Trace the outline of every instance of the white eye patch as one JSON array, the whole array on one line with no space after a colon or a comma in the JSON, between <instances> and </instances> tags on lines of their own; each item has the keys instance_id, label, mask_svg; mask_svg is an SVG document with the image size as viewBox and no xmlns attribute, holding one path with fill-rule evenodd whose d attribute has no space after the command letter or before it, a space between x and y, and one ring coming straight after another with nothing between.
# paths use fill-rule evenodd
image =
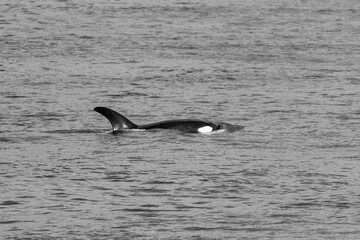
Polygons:
<instances>
[{"instance_id":1,"label":"white eye patch","mask_svg":"<svg viewBox=\"0 0 360 240\"><path fill-rule=\"evenodd\" d=\"M198 132L203 133L208 133L212 131L213 129L213 128L209 126L205 126L200 128L199 127Z\"/></svg>"}]
</instances>

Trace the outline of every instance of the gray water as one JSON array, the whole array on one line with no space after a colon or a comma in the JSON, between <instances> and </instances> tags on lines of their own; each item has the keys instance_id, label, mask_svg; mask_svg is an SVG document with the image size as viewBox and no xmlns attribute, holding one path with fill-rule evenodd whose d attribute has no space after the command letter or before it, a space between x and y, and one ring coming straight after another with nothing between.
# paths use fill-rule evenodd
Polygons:
<instances>
[{"instance_id":1,"label":"gray water","mask_svg":"<svg viewBox=\"0 0 360 240\"><path fill-rule=\"evenodd\" d=\"M51 0L42 1L1 0L0 7L0 135L0 239L357 239L360 234L360 41L360 2L356 0L303 1L287 0L158 1L142 0L131 1ZM110 134L111 126L105 118L91 109L97 106L111 107L139 124L178 118L197 118L243 125L245 129L232 133L210 134L186 134L169 130L130 132L114 135Z\"/></svg>"}]
</instances>

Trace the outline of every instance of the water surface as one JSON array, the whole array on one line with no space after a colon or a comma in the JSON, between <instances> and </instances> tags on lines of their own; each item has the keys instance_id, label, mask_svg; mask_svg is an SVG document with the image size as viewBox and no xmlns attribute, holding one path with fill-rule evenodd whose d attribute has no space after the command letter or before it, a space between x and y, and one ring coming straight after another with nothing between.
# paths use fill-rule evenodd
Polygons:
<instances>
[{"instance_id":1,"label":"water surface","mask_svg":"<svg viewBox=\"0 0 360 240\"><path fill-rule=\"evenodd\" d=\"M1 2L0 27L1 62L0 67L0 155L0 238L5 239L357 239L360 233L360 179L359 84L360 36L359 19L360 5L358 1L253 1L116 1L112 0L92 1L14 1L6 0ZM229 134L185 134L174 131L138 131L112 135L108 121L92 109L97 106L111 107L139 124L178 118L198 118L244 125L244 130Z\"/></svg>"}]
</instances>

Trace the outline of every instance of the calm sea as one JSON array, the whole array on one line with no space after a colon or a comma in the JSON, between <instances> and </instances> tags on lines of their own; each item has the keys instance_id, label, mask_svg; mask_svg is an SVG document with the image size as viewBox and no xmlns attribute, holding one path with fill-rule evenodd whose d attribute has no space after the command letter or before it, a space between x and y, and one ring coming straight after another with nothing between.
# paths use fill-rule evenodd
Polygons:
<instances>
[{"instance_id":1,"label":"calm sea","mask_svg":"<svg viewBox=\"0 0 360 240\"><path fill-rule=\"evenodd\" d=\"M0 239L294 239L357 239L360 234L360 2L356 0L311 1L307 0L224 0L220 1L182 0L100 0L0 0ZM139 124L179 118L197 118L243 125L245 129L233 133L211 134L185 134L170 130L134 132L112 135L110 123L93 109L97 105L112 108Z\"/></svg>"}]
</instances>

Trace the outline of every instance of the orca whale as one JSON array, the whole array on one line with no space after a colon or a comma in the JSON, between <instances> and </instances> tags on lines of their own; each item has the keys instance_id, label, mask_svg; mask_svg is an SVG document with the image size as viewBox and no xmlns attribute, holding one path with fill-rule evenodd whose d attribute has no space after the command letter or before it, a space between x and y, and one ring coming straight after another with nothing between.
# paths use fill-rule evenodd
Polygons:
<instances>
[{"instance_id":1,"label":"orca whale","mask_svg":"<svg viewBox=\"0 0 360 240\"><path fill-rule=\"evenodd\" d=\"M113 133L124 130L131 129L141 129L145 130L156 129L170 129L177 130L182 132L191 133L207 133L220 131L224 131L233 132L238 130L243 129L243 126L234 125L227 123L222 123L224 122L217 123L205 120L191 119L185 119L169 120L158 122L142 125L138 125L132 122L128 119L119 113L111 109L104 107L97 107L93 110L101 114L108 119L111 124L113 129Z\"/></svg>"}]
</instances>

